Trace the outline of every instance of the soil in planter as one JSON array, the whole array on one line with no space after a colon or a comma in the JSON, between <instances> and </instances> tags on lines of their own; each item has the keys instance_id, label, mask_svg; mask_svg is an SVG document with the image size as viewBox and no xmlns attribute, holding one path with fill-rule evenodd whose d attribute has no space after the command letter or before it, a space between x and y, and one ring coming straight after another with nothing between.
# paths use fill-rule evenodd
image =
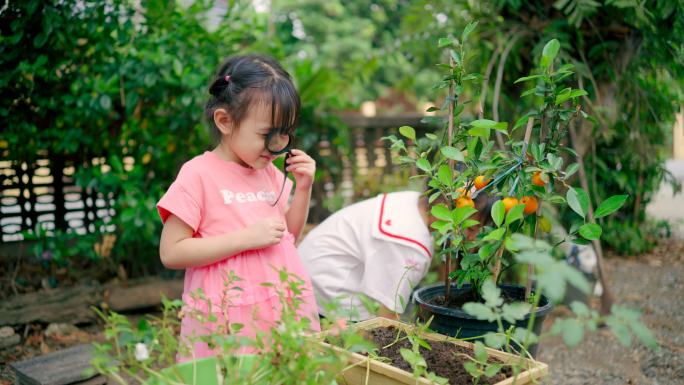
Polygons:
<instances>
[{"instance_id":1,"label":"soil in planter","mask_svg":"<svg viewBox=\"0 0 684 385\"><path fill-rule=\"evenodd\" d=\"M451 295L448 302L445 300L445 296L442 295L433 297L429 302L430 304L448 308L461 309L464 304L470 302L482 302L482 300L476 296L476 291L470 290L455 296ZM502 290L501 295L504 301L504 303L509 304L516 302L524 302L524 296L518 294L520 293L515 293Z\"/></svg>"},{"instance_id":2,"label":"soil in planter","mask_svg":"<svg viewBox=\"0 0 684 385\"><path fill-rule=\"evenodd\" d=\"M420 352L427 364L427 370L447 379L451 385L472 384L472 378L462 364L469 359L459 354L473 355L472 349L459 346L452 343L440 341L428 341L431 347L431 351L421 347ZM404 360L400 353L401 348L411 349L411 343L406 339L406 335L402 330L400 339L395 343L399 330L394 326L376 328L366 331L366 338L375 344L378 348L377 352L379 356L389 359L391 365L411 373L412 370L408 362ZM511 367L504 366L498 374L490 378L484 377L480 378L480 384L495 384L513 375ZM503 363L499 359L489 356L489 363Z\"/></svg>"}]
</instances>

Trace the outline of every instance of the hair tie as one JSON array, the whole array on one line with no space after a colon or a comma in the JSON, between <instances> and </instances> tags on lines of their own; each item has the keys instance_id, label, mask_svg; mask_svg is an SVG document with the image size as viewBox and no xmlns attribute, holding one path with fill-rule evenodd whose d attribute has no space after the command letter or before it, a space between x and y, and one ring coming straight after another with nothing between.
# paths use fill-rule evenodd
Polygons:
<instances>
[{"instance_id":1,"label":"hair tie","mask_svg":"<svg viewBox=\"0 0 684 385\"><path fill-rule=\"evenodd\" d=\"M225 81L228 82L230 81L231 77L230 75L226 75L224 78Z\"/></svg>"}]
</instances>

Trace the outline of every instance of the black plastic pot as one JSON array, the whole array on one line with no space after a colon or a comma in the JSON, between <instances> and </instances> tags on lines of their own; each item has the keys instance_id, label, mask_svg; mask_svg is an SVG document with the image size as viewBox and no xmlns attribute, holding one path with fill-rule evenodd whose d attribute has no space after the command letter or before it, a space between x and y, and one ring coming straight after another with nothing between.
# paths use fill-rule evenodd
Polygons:
<instances>
[{"instance_id":1,"label":"black plastic pot","mask_svg":"<svg viewBox=\"0 0 684 385\"><path fill-rule=\"evenodd\" d=\"M434 298L439 296L444 297L445 287L442 283L417 289L412 296L418 307L418 317L424 321L434 317L429 327L439 333L459 338L466 338L482 336L488 332L496 332L498 327L495 322L482 321L468 314L461 309L447 308L433 304ZM535 312L535 322L532 329L536 335L540 335L544 320L553 307L549 299L542 295L539 306ZM506 285L500 285L501 290L523 298L525 288L520 286ZM456 296L470 291L470 285L466 284L459 288L452 284L451 291L451 296ZM526 328L530 314L529 313L524 320L517 321L516 326ZM529 353L536 357L537 348L536 344L529 347ZM504 321L504 328L508 328L510 324Z\"/></svg>"}]
</instances>

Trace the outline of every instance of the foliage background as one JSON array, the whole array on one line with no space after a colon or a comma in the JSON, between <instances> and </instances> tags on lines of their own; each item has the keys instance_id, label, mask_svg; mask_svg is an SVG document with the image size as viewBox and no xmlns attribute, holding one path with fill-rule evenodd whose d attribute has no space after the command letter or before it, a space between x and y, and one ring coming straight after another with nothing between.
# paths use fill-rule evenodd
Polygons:
<instances>
[{"instance_id":1,"label":"foliage background","mask_svg":"<svg viewBox=\"0 0 684 385\"><path fill-rule=\"evenodd\" d=\"M465 91L474 102L464 115L477 116L481 97L485 116L513 122L531 108L519 95L524 90L512 82L530 71L544 41L558 37L568 60L575 63L581 78L576 86L589 92L585 102L595 118L596 124L578 127L594 202L618 193L628 193L631 199L614 222L604 224L604 241L626 253L647 249L645 207L663 180L669 180L662 161L667 158L671 125L684 99L684 5L681 1L591 0L530 1L508 0L475 1L379 0L371 4L362 0L273 0L271 13L256 12L251 1L239 0L216 3L204 0L184 5L156 0L95 2L34 0L8 3L0 14L0 79L3 158L11 159L16 167L45 155L75 166L78 185L114 196L116 244L105 269L112 272L120 265L136 276L157 270L160 225L154 205L185 160L212 146L201 117L208 78L224 57L241 52L261 52L277 57L294 76L303 99L303 116L298 142L308 151L325 138L343 153L352 150L348 131L336 116L337 112L354 108L362 101L379 97L441 103L442 93L429 88L438 79L436 38L461 30L470 20L479 20L471 62L485 77L484 84ZM319 169L338 179L342 166L319 156ZM77 250L90 250L98 238L58 235L84 244ZM109 168L91 162L100 157Z\"/></svg>"}]
</instances>

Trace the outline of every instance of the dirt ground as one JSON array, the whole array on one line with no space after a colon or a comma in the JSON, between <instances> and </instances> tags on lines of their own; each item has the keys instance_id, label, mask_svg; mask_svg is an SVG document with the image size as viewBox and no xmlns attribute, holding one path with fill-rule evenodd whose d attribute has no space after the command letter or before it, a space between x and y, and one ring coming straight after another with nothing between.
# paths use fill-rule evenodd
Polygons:
<instances>
[{"instance_id":1,"label":"dirt ground","mask_svg":"<svg viewBox=\"0 0 684 385\"><path fill-rule=\"evenodd\" d=\"M669 239L663 241L651 252L636 258L623 258L611 257L606 260L606 266L617 303L642 311L644 321L654 332L661 346L657 352L643 347L626 348L619 344L616 338L606 328L584 337L584 341L570 351L559 337L551 337L541 343L538 359L549 364L549 376L541 383L546 385L603 384L607 385L668 384L684 384L684 295L684 239ZM31 325L17 332L23 335L21 344L7 349L0 350L0 385L10 385L15 381L7 363L94 340L102 340L101 326L93 325L80 328L74 332L45 336L44 325ZM557 317L567 316L567 309L559 307L554 310L545 323L545 328L549 328ZM594 299L592 308L598 309L598 301Z\"/></svg>"},{"instance_id":2,"label":"dirt ground","mask_svg":"<svg viewBox=\"0 0 684 385\"><path fill-rule=\"evenodd\" d=\"M572 385L577 384L633 385L638 384L668 385L684 384L684 294L684 240L671 239L663 241L651 252L641 256L637 259L609 258L605 262L617 304L643 311L642 319L654 333L660 345L660 349L656 351L643 347L624 348L608 329L601 329L585 338L578 346L571 350L564 345L560 337L553 337L543 342L540 348L538 360L549 364L549 375L542 384ZM566 315L564 308L556 308L543 327L550 328L554 317ZM594 300L594 309L598 309L598 302Z\"/></svg>"}]
</instances>

